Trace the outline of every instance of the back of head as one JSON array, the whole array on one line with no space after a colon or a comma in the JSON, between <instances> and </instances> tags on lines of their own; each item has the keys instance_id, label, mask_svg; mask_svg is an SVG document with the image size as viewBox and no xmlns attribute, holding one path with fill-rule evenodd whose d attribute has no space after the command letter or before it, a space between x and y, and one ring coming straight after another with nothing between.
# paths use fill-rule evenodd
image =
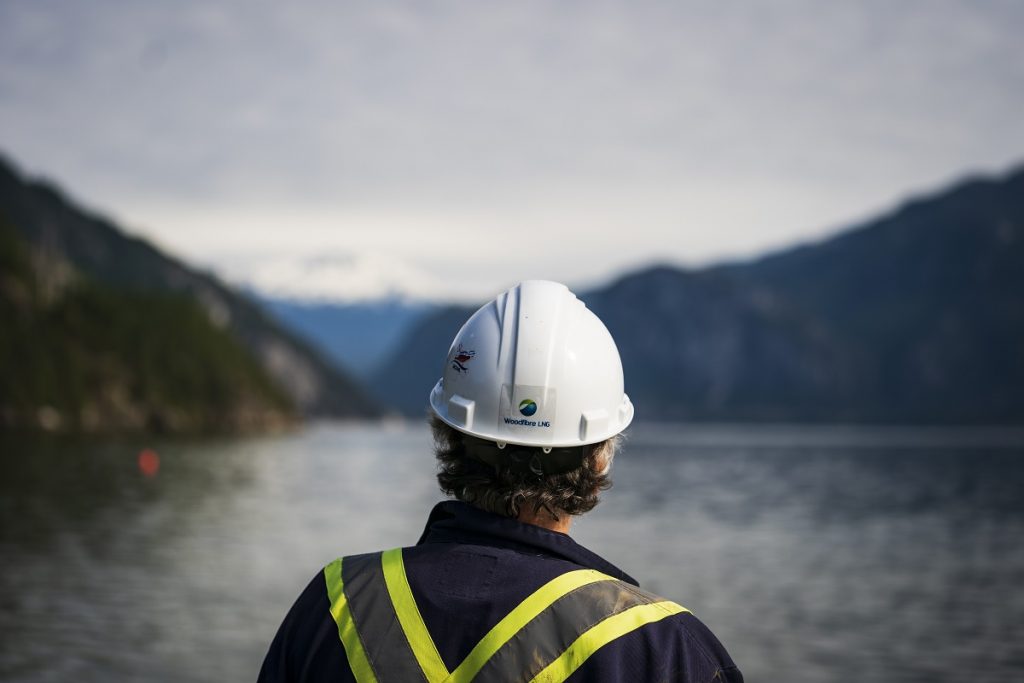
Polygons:
<instances>
[{"instance_id":1,"label":"back of head","mask_svg":"<svg viewBox=\"0 0 1024 683\"><path fill-rule=\"evenodd\" d=\"M633 406L624 392L621 362L613 339L601 321L563 285L546 281L525 281L503 293L473 314L454 338L442 376L430 394L436 450L441 469L438 477L443 491L489 511L513 517L543 509L557 518L560 513L580 514L595 507L599 491L610 487L608 475L618 435L633 419Z\"/></svg>"}]
</instances>

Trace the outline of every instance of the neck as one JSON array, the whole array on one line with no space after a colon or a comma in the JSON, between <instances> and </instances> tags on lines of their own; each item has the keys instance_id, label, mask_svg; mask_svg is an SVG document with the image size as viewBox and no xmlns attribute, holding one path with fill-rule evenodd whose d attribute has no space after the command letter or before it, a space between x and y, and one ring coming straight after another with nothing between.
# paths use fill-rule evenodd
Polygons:
<instances>
[{"instance_id":1,"label":"neck","mask_svg":"<svg viewBox=\"0 0 1024 683\"><path fill-rule=\"evenodd\" d=\"M546 509L542 508L538 511L533 513L533 510L521 509L517 518L518 521L534 525L561 533L568 534L570 529L572 519L571 515L563 513L557 519L549 513Z\"/></svg>"}]
</instances>

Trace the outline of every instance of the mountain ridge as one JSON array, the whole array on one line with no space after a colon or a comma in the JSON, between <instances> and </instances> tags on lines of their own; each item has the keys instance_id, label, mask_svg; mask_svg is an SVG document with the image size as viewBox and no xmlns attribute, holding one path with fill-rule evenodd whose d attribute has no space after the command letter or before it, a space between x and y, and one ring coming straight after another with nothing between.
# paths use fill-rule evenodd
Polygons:
<instances>
[{"instance_id":1,"label":"mountain ridge","mask_svg":"<svg viewBox=\"0 0 1024 683\"><path fill-rule=\"evenodd\" d=\"M203 273L164 253L144 239L126 233L104 216L82 209L53 182L24 179L6 158L0 157L0 214L35 251L64 259L87 277L114 289L175 293L196 300L214 324L235 336L287 395L301 413L308 416L375 418L381 414L380 408L359 384L325 360L309 344L275 322L256 305L208 273Z\"/></svg>"},{"instance_id":2,"label":"mountain ridge","mask_svg":"<svg viewBox=\"0 0 1024 683\"><path fill-rule=\"evenodd\" d=\"M996 178L973 178L904 202L876 218L860 222L831 237L741 261L690 269L661 264L622 275L603 286L580 294L580 298L603 319L620 347L628 390L642 419L915 423L1024 423L1024 209L1024 166ZM450 340L474 308L461 307L422 320L396 352L396 362L373 377L382 399L410 415L423 414L428 391L440 373Z\"/></svg>"},{"instance_id":3,"label":"mountain ridge","mask_svg":"<svg viewBox=\"0 0 1024 683\"><path fill-rule=\"evenodd\" d=\"M231 334L213 324L194 300L172 293L114 289L88 279L63 260L33 252L6 222L0 220L0 317L5 322L0 333L0 426L17 429L96 433L149 431L178 433L263 431L282 428L295 422L293 406Z\"/></svg>"}]
</instances>

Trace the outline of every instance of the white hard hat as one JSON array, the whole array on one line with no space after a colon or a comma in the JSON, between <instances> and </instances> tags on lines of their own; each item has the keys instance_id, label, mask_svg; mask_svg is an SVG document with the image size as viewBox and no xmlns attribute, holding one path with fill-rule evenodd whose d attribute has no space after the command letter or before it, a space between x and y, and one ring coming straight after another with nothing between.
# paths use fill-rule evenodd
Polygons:
<instances>
[{"instance_id":1,"label":"white hard hat","mask_svg":"<svg viewBox=\"0 0 1024 683\"><path fill-rule=\"evenodd\" d=\"M597 443L623 431L633 419L634 408L624 391L621 361L615 343L603 323L562 284L537 280L521 282L478 310L461 328L451 346L442 376L430 394L430 405L439 418L459 431L502 444L550 447L566 447Z\"/></svg>"}]
</instances>

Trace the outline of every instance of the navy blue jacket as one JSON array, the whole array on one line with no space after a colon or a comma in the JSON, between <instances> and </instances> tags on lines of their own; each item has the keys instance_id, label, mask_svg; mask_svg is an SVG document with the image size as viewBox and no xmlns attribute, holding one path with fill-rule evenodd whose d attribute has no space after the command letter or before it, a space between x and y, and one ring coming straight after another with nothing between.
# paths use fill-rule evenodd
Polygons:
<instances>
[{"instance_id":1,"label":"navy blue jacket","mask_svg":"<svg viewBox=\"0 0 1024 683\"><path fill-rule=\"evenodd\" d=\"M445 664L452 671L489 630L537 588L565 572L580 569L594 569L636 586L636 580L574 541L567 535L486 512L460 502L446 501L434 507L418 545L403 552L408 578L416 604ZM569 681L669 681L742 683L742 675L715 636L692 614L685 612L646 625L605 645L572 674ZM317 574L291 608L271 645L258 681L354 681L330 608L323 572Z\"/></svg>"}]
</instances>

